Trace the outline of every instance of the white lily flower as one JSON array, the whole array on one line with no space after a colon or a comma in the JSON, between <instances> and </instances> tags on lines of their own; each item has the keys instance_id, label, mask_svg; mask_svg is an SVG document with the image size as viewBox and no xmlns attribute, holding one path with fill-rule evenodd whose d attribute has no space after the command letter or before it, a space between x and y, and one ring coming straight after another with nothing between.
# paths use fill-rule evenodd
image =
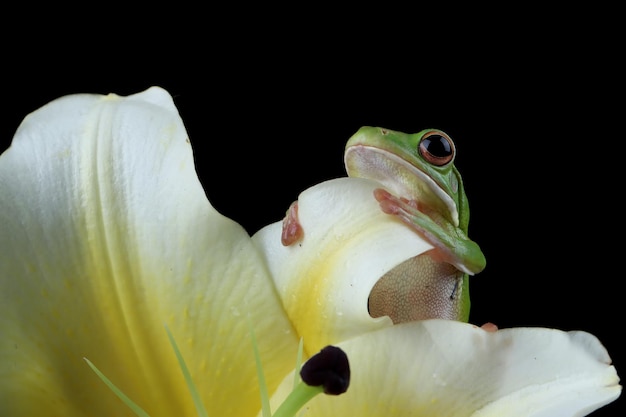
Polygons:
<instances>
[{"instance_id":1,"label":"white lily flower","mask_svg":"<svg viewBox=\"0 0 626 417\"><path fill-rule=\"evenodd\" d=\"M617 398L621 391L618 377L607 352L595 336L581 331L568 332L542 328L515 328L489 332L470 324L449 320L431 319L393 325L388 317L374 318L368 314L368 299L378 279L394 269L427 252L432 246L407 230L399 220L382 214L372 194L380 184L357 178L342 178L321 183L302 192L298 200L298 217L304 231L304 238L296 244L285 247L280 243L281 222L267 226L252 237L263 251L286 310L297 331L315 353L322 345L333 344L343 349L350 359L353 382L345 395L336 399L321 397L312 401L307 416L350 415L375 416L583 416ZM447 302L446 285L439 287L417 272L410 283L399 281L401 288L422 287L423 298L418 301L435 305L430 311L448 311L436 306ZM273 400L278 404L286 394L280 389ZM282 390L287 390L291 376L286 379Z\"/></svg>"},{"instance_id":2,"label":"white lily flower","mask_svg":"<svg viewBox=\"0 0 626 417\"><path fill-rule=\"evenodd\" d=\"M431 247L403 224L381 213L370 193L375 184L362 179L338 179L305 190L299 200L299 217L305 233L303 241L285 248L280 242L280 223L269 225L251 239L241 226L217 212L209 203L195 172L191 147L182 121L168 92L156 87L131 96L70 95L54 101L26 117L0 163L0 416L124 416L133 414L90 369L82 358L88 358L123 392L151 416L199 415L163 326L167 325L177 342L208 416L260 416L261 398L250 328L254 333L274 411L291 389L299 339L304 341L305 360L329 343L347 352L353 374L347 394L317 397L307 404L307 416L431 416L510 416L585 415L620 396L619 378L599 340L587 333L539 329L507 329L490 333L471 325L437 318L394 325L387 317L372 318L367 312L369 293L384 273L427 252ZM440 297L449 288L437 282L438 290L413 298L436 307L414 307L434 316L448 310Z\"/></svg>"}]
</instances>

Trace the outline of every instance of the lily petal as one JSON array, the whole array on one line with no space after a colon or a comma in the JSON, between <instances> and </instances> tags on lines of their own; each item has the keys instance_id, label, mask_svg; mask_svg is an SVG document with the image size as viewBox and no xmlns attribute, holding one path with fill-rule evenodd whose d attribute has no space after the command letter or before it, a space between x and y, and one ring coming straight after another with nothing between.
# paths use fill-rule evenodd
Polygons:
<instances>
[{"instance_id":1,"label":"lily petal","mask_svg":"<svg viewBox=\"0 0 626 417\"><path fill-rule=\"evenodd\" d=\"M464 290L463 274L448 264L435 262L427 253L434 247L395 217L384 213L373 196L374 189L382 187L381 183L361 178L338 178L314 186L302 192L298 199L298 218L305 237L299 242L286 247L281 244L281 221L259 230L252 238L264 254L286 311L303 340L307 354L314 354L325 346L401 322L429 318L442 318L455 319L463 315L459 301Z\"/></svg>"},{"instance_id":2,"label":"lily petal","mask_svg":"<svg viewBox=\"0 0 626 417\"><path fill-rule=\"evenodd\" d=\"M352 372L351 385L346 393L338 397L317 397L307 405L307 416L349 415L370 416L416 416L528 417L583 416L616 399L621 391L617 374L605 349L593 335L579 331L570 332L541 328L517 328L488 332L469 324L446 320L428 320L420 322L407 323L365 334L339 344L349 357ZM289 390L292 377L287 377L273 400L278 402Z\"/></svg>"},{"instance_id":3,"label":"lily petal","mask_svg":"<svg viewBox=\"0 0 626 417\"><path fill-rule=\"evenodd\" d=\"M298 200L298 217L304 233L302 241L286 247L280 243L282 222L274 223L258 231L252 238L263 252L288 315L304 342L307 353L312 354L329 345L394 324L388 316L373 318L368 312L368 300L371 291L380 278L395 267L433 248L430 244L394 217L383 213L373 196L373 190L382 186L374 181L358 178L338 178L314 186L302 192Z\"/></svg>"},{"instance_id":4,"label":"lily petal","mask_svg":"<svg viewBox=\"0 0 626 417\"><path fill-rule=\"evenodd\" d=\"M194 170L193 157L187 134L170 95L155 87L133 96L70 95L54 101L26 117L18 129L11 146L0 159L0 414L13 416L54 415L72 416L132 414L87 367L82 357L88 358L118 387L152 416L195 415L195 410L165 330L166 323L175 338L210 415L255 416L261 405L249 327L254 327L270 393L294 364L298 341L281 306L263 261L242 227L218 213L209 203Z\"/></svg>"}]
</instances>

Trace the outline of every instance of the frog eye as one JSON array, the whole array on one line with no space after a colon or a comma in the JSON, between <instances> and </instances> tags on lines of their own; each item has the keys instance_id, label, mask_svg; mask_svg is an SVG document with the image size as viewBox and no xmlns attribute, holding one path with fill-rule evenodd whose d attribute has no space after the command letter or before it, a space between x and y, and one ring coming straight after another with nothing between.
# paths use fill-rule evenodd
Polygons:
<instances>
[{"instance_id":1,"label":"frog eye","mask_svg":"<svg viewBox=\"0 0 626 417\"><path fill-rule=\"evenodd\" d=\"M438 131L432 131L425 134L420 141L418 149L420 155L428 162L436 166L444 166L453 160L455 152L454 142L445 133Z\"/></svg>"}]
</instances>

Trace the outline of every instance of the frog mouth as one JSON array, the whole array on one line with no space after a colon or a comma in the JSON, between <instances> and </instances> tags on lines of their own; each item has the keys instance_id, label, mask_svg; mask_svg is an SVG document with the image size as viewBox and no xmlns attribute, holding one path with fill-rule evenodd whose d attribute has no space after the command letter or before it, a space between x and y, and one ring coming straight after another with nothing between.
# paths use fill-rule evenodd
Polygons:
<instances>
[{"instance_id":1,"label":"frog mouth","mask_svg":"<svg viewBox=\"0 0 626 417\"><path fill-rule=\"evenodd\" d=\"M345 165L349 176L362 177L376 181L380 183L391 192L398 196L419 202L441 213L446 213L447 220L457 228L459 224L459 215L456 203L445 190L440 187L438 183L424 172L392 152L370 145L355 144L346 150L345 158ZM458 179L452 174L450 180L454 192L458 187Z\"/></svg>"}]
</instances>

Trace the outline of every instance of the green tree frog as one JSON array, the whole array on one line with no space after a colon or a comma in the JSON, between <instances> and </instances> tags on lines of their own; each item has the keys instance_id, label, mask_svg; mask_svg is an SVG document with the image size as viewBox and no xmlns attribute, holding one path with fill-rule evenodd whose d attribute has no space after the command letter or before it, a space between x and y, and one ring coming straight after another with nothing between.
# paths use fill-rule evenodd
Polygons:
<instances>
[{"instance_id":1,"label":"green tree frog","mask_svg":"<svg viewBox=\"0 0 626 417\"><path fill-rule=\"evenodd\" d=\"M385 279L381 279L380 300L370 298L370 306L376 313L372 316L389 315L396 322L435 317L451 318L467 321L469 313L468 275L473 275L483 270L486 263L484 255L478 245L468 237L469 208L461 177L454 163L456 148L451 138L441 130L427 129L414 134L409 134L377 127L363 126L346 143L344 161L348 176L369 179L379 182L382 186L376 189L373 196L378 202L383 212L393 215L410 227L434 247L423 257L406 266L399 274L412 274L418 278L388 278L389 284L385 284ZM297 221L297 201L291 205L283 222L282 244L290 245L303 238L304 232ZM389 295L403 291L424 292L433 287L441 287L434 291L406 301L399 298L411 296ZM403 304L427 304L436 297L435 305L445 305L432 311L427 308L402 307ZM414 281L407 290L406 280Z\"/></svg>"},{"instance_id":2,"label":"green tree frog","mask_svg":"<svg viewBox=\"0 0 626 417\"><path fill-rule=\"evenodd\" d=\"M348 176L372 179L378 181L394 193L381 189L376 190L375 196L384 212L395 215L418 232L436 248L434 255L437 259L451 264L467 274L475 274L483 270L486 264L484 255L478 245L468 238L469 208L461 177L454 163L456 149L450 137L440 130L428 129L415 134L410 134L374 127L367 126L362 128L348 140L345 150L345 164Z\"/></svg>"}]
</instances>

